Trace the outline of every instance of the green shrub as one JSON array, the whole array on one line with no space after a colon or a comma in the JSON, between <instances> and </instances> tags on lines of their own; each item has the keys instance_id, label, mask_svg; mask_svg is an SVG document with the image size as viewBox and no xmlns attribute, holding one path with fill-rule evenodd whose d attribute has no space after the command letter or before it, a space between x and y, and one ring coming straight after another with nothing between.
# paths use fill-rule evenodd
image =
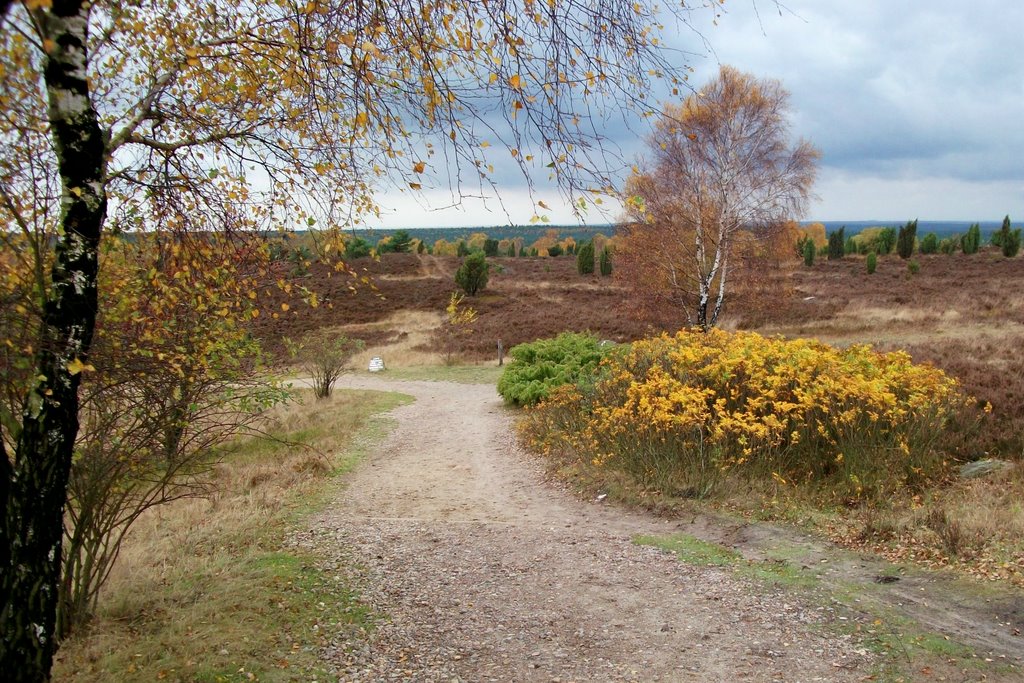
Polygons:
<instances>
[{"instance_id":1,"label":"green shrub","mask_svg":"<svg viewBox=\"0 0 1024 683\"><path fill-rule=\"evenodd\" d=\"M354 259L369 256L372 248L368 241L356 236L344 240L345 249L344 256L345 259Z\"/></svg>"},{"instance_id":2,"label":"green shrub","mask_svg":"<svg viewBox=\"0 0 1024 683\"><path fill-rule=\"evenodd\" d=\"M939 242L939 251L944 254L951 255L953 254L962 247L963 239L960 235L954 235Z\"/></svg>"},{"instance_id":3,"label":"green shrub","mask_svg":"<svg viewBox=\"0 0 1024 683\"><path fill-rule=\"evenodd\" d=\"M981 244L981 239L980 224L974 223L969 228L966 234L961 240L960 245L964 254L976 254Z\"/></svg>"},{"instance_id":4,"label":"green shrub","mask_svg":"<svg viewBox=\"0 0 1024 683\"><path fill-rule=\"evenodd\" d=\"M844 252L846 255L858 253L858 247L856 241L852 235L846 238L844 246Z\"/></svg>"},{"instance_id":5,"label":"green shrub","mask_svg":"<svg viewBox=\"0 0 1024 683\"><path fill-rule=\"evenodd\" d=\"M909 259L913 254L916 241L917 223L917 219L906 222L906 225L900 228L896 244L897 252L900 258L905 259Z\"/></svg>"},{"instance_id":6,"label":"green shrub","mask_svg":"<svg viewBox=\"0 0 1024 683\"><path fill-rule=\"evenodd\" d=\"M455 275L455 283L470 296L474 296L487 285L490 267L483 252L477 252L466 257Z\"/></svg>"},{"instance_id":7,"label":"green shrub","mask_svg":"<svg viewBox=\"0 0 1024 683\"><path fill-rule=\"evenodd\" d=\"M483 249L485 256L492 257L497 257L499 248L499 240L491 238L486 238L484 242Z\"/></svg>"},{"instance_id":8,"label":"green shrub","mask_svg":"<svg viewBox=\"0 0 1024 683\"><path fill-rule=\"evenodd\" d=\"M516 251L516 247L515 242L510 242L506 255L509 257L517 257Z\"/></svg>"},{"instance_id":9,"label":"green shrub","mask_svg":"<svg viewBox=\"0 0 1024 683\"><path fill-rule=\"evenodd\" d=\"M582 244L578 250L576 259L578 274L585 275L593 274L595 269L595 252L592 240Z\"/></svg>"},{"instance_id":10,"label":"green shrub","mask_svg":"<svg viewBox=\"0 0 1024 683\"><path fill-rule=\"evenodd\" d=\"M933 232L930 232L925 235L920 244L920 254L934 254L938 252L939 243L937 235Z\"/></svg>"},{"instance_id":11,"label":"green shrub","mask_svg":"<svg viewBox=\"0 0 1024 683\"><path fill-rule=\"evenodd\" d=\"M866 261L866 268L869 275L875 273L877 266L877 256L874 252L870 252L867 256Z\"/></svg>"},{"instance_id":12,"label":"green shrub","mask_svg":"<svg viewBox=\"0 0 1024 683\"><path fill-rule=\"evenodd\" d=\"M919 263L915 260L910 260L908 263L908 271L910 275L917 275L920 271L920 267Z\"/></svg>"},{"instance_id":13,"label":"green shrub","mask_svg":"<svg viewBox=\"0 0 1024 683\"><path fill-rule=\"evenodd\" d=\"M609 247L605 246L601 252L599 262L599 269L601 276L610 276L612 273L612 255Z\"/></svg>"},{"instance_id":14,"label":"green shrub","mask_svg":"<svg viewBox=\"0 0 1024 683\"><path fill-rule=\"evenodd\" d=\"M864 344L838 349L813 340L772 337L713 329L706 333L690 331L637 341L607 356L595 381L555 389L547 400L528 414L522 430L534 448L578 459L587 466L624 474L644 489L674 495L705 496L725 477L773 482L778 489L807 486L814 493L847 501L880 497L904 488L915 490L947 473L945 460L937 447L949 418L965 406L956 381L930 365L914 365L906 352L881 353Z\"/></svg>"},{"instance_id":15,"label":"green shrub","mask_svg":"<svg viewBox=\"0 0 1024 683\"><path fill-rule=\"evenodd\" d=\"M548 256L553 257L558 257L563 254L563 250L561 246L557 244L555 244L548 248Z\"/></svg>"},{"instance_id":16,"label":"green shrub","mask_svg":"<svg viewBox=\"0 0 1024 683\"><path fill-rule=\"evenodd\" d=\"M610 347L601 343L596 336L589 334L565 332L552 339L544 339L518 345L511 348L509 352L510 360L497 384L498 393L509 403L516 405L532 405L546 398L553 389L565 385L574 385L593 377L600 362Z\"/></svg>"},{"instance_id":17,"label":"green shrub","mask_svg":"<svg viewBox=\"0 0 1024 683\"><path fill-rule=\"evenodd\" d=\"M828 235L828 260L842 259L845 251L845 225L837 231L834 231Z\"/></svg>"},{"instance_id":18,"label":"green shrub","mask_svg":"<svg viewBox=\"0 0 1024 683\"><path fill-rule=\"evenodd\" d=\"M807 239L804 244L803 261L805 266L812 267L814 263L816 249L813 240Z\"/></svg>"},{"instance_id":19,"label":"green shrub","mask_svg":"<svg viewBox=\"0 0 1024 683\"><path fill-rule=\"evenodd\" d=\"M1000 230L993 235L992 243L996 244L998 238L998 245L1001 249L1005 257L1011 258L1016 256L1019 251L1021 242L1021 229L1012 230L1009 216L1007 215L1004 219Z\"/></svg>"},{"instance_id":20,"label":"green shrub","mask_svg":"<svg viewBox=\"0 0 1024 683\"><path fill-rule=\"evenodd\" d=\"M890 227L885 227L879 233L877 239L877 249L879 254L890 254L897 242L897 233L895 229Z\"/></svg>"},{"instance_id":21,"label":"green shrub","mask_svg":"<svg viewBox=\"0 0 1024 683\"><path fill-rule=\"evenodd\" d=\"M470 255L470 251L467 244L466 244L465 240L459 240L456 251L456 256L462 258L466 257Z\"/></svg>"},{"instance_id":22,"label":"green shrub","mask_svg":"<svg viewBox=\"0 0 1024 683\"><path fill-rule=\"evenodd\" d=\"M804 256L807 243L811 243L813 248L814 243L812 238L808 235L805 234L798 237L795 243L795 253L798 258L803 258Z\"/></svg>"}]
</instances>

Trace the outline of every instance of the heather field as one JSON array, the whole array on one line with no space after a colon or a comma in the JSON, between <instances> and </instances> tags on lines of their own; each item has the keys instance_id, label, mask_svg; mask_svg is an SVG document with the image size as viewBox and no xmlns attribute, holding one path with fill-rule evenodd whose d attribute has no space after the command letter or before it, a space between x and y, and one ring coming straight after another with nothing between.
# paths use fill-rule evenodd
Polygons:
<instances>
[{"instance_id":1,"label":"heather field","mask_svg":"<svg viewBox=\"0 0 1024 683\"><path fill-rule=\"evenodd\" d=\"M1024 519L1019 500L1024 487L1024 373L1020 372L1019 350L1024 347L1024 258L1007 259L991 248L974 255L919 255L917 274L895 255L879 258L876 273L868 275L863 255L819 261L811 268L793 263L773 275L766 291L726 310L721 327L789 338L813 338L841 347L868 342L883 351L906 350L915 362L930 363L957 379L971 401L944 433L940 447L946 459L926 488L907 489L882 504L851 501L836 508L834 491L823 498L781 489L769 477L762 486L730 488L707 503L746 516L794 521L849 547L871 550L893 559L931 566L954 566L978 576L1024 582ZM318 307L295 304L295 296L270 286L263 293L262 309L279 311L277 316L261 315L257 332L287 365L281 338L324 329L365 340L367 346L352 362L360 368L374 355L383 356L391 370L444 364L442 324L460 260L454 257L387 253L377 261L361 258L353 266L362 283L314 263L309 274L292 282L318 295ZM464 301L479 313L471 333L459 339L456 362L495 365L499 339L506 351L514 345L568 331L590 331L603 340L629 341L682 326L681 315L665 309L656 317L641 314L628 289L613 276L579 275L572 255L553 258L495 258L488 287ZM610 492L622 502L676 514L691 502L622 478L579 459L569 462L550 461L554 472L586 496ZM1014 464L993 476L966 480L957 475L961 463L990 458Z\"/></svg>"},{"instance_id":2,"label":"heather field","mask_svg":"<svg viewBox=\"0 0 1024 683\"><path fill-rule=\"evenodd\" d=\"M1017 459L1024 453L1024 374L1018 372L1020 348L1024 348L1024 258L1006 259L993 249L974 255L917 255L921 272L911 275L905 262L895 256L880 257L876 273L867 275L863 257L849 256L837 261L821 260L811 268L793 266L779 275L769 294L748 308L727 308L723 327L796 337L810 337L834 344L870 343L883 350L906 349L916 361L931 363L955 376L970 395L993 406L985 427L972 435L975 456L989 453ZM309 274L292 281L316 293L320 304L315 308L295 303L295 296L271 287L264 290L265 310L279 311L277 317L261 316L256 332L272 350L281 353L281 338L320 329L334 329L367 342L363 356L387 354L393 366L436 363L440 341L435 334L455 284L456 257L386 253L379 261L360 259L353 264L357 275L369 277L369 285L314 262ZM679 329L683 322L680 314L666 309L657 317L640 315L628 291L613 276L579 275L572 255L555 258L496 258L489 283L481 293L466 300L480 315L471 335L461 344L460 361L481 362L495 359L498 340L505 347L567 331L590 331L602 338L617 341L635 340L656 331Z\"/></svg>"}]
</instances>

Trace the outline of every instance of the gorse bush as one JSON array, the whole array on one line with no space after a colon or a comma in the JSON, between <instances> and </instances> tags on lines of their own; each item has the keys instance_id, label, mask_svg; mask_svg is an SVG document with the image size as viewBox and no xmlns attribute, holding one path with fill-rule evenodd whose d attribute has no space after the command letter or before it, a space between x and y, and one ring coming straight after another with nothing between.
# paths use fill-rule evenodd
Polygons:
<instances>
[{"instance_id":1,"label":"gorse bush","mask_svg":"<svg viewBox=\"0 0 1024 683\"><path fill-rule=\"evenodd\" d=\"M939 251L943 254L952 255L962 246L967 237L962 237L959 235L954 235L939 242ZM965 253L975 253L977 249L975 247L975 252L969 252L965 250Z\"/></svg>"},{"instance_id":2,"label":"gorse bush","mask_svg":"<svg viewBox=\"0 0 1024 683\"><path fill-rule=\"evenodd\" d=\"M497 385L498 392L507 402L517 405L531 405L547 397L552 390L563 385L576 385L586 378L591 377L608 349L608 345L602 345L594 334L564 333L552 339L545 339L518 345L509 350L511 361L504 371Z\"/></svg>"},{"instance_id":3,"label":"gorse bush","mask_svg":"<svg viewBox=\"0 0 1024 683\"><path fill-rule=\"evenodd\" d=\"M706 333L686 332L634 342L628 349L606 356L594 383L563 386L529 412L522 431L536 449L573 455L598 467L623 471L644 487L675 495L703 496L713 491L722 478L733 476L773 480L780 486L822 483L841 500L879 495L899 487L920 485L942 469L942 458L932 448L947 418L963 404L957 382L931 366L914 365L906 352L880 353L863 344L840 350L815 341L768 338L749 332L728 333L714 328Z\"/></svg>"}]
</instances>

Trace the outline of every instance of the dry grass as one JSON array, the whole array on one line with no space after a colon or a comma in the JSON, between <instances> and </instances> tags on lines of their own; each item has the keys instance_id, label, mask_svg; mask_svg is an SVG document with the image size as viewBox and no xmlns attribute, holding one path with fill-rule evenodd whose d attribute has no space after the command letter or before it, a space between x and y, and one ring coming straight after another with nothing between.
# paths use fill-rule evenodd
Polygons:
<instances>
[{"instance_id":1,"label":"dry grass","mask_svg":"<svg viewBox=\"0 0 1024 683\"><path fill-rule=\"evenodd\" d=\"M99 614L89 629L62 644L54 676L57 681L223 681L246 680L280 681L307 680L320 675L314 646L318 643L321 622L345 624L354 629L369 627L371 618L344 585L315 569L315 559L282 549L282 537L302 516L318 506L332 490L331 476L349 469L361 453L355 437L371 437L383 427L370 416L404 401L402 396L377 392L340 392L314 405L307 391L302 401L276 409L268 417L267 432L274 437L245 439L224 450L215 471L218 494L210 499L183 500L151 511L135 525L101 598Z\"/></svg>"}]
</instances>

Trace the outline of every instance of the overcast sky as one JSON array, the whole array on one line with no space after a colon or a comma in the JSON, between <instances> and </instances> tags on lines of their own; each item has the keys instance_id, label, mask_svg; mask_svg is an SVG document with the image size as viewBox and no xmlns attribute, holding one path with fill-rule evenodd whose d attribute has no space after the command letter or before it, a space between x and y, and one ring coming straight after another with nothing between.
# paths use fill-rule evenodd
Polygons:
<instances>
[{"instance_id":1,"label":"overcast sky","mask_svg":"<svg viewBox=\"0 0 1024 683\"><path fill-rule=\"evenodd\" d=\"M693 52L694 86L714 78L720 64L728 64L761 77L778 78L791 94L792 134L809 139L822 153L815 200L806 219L820 220L997 220L1009 213L1016 223L1024 220L1024 5L1017 0L785 0L782 12L770 1L728 0L718 25L699 25L713 51L704 50L691 34L680 34L676 46ZM417 204L405 195L386 194L380 200L391 209L378 224L382 227L493 225L528 221L534 211L522 185L513 174L502 174L504 211L496 202L468 202L458 209L428 210L451 203L448 193L428 193ZM541 190L541 198L554 208L549 213L552 222L577 222L555 192ZM619 143L628 157L640 152L636 133L625 132ZM591 212L588 222L601 223L617 218Z\"/></svg>"}]
</instances>

